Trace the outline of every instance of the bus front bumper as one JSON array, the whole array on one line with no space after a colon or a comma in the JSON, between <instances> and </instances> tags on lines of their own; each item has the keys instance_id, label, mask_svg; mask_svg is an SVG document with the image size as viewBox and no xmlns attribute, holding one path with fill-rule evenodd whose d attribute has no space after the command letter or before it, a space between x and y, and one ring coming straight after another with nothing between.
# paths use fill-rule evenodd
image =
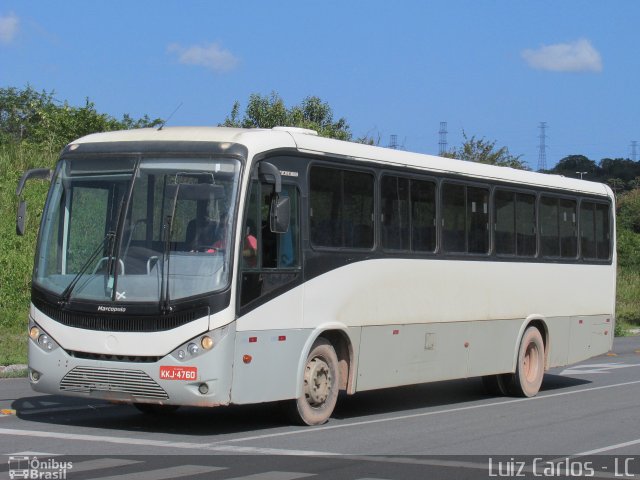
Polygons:
<instances>
[{"instance_id":1,"label":"bus front bumper","mask_svg":"<svg viewBox=\"0 0 640 480\"><path fill-rule=\"evenodd\" d=\"M36 391L44 393L94 398L127 403L142 403L199 406L229 405L232 379L232 369L235 335L235 323L225 326L229 330L210 350L202 351L191 359L188 354L182 361L177 358L175 351L158 359L141 359L136 356L112 358L102 355L70 353L59 347L52 338L53 347L49 350L42 347L37 340L29 339L29 378L32 388Z\"/></svg>"}]
</instances>

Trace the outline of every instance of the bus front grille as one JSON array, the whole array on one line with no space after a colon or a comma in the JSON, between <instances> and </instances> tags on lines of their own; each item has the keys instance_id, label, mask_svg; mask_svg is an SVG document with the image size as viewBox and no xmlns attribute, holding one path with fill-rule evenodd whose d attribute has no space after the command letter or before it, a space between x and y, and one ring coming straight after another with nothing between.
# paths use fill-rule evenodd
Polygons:
<instances>
[{"instance_id":1,"label":"bus front grille","mask_svg":"<svg viewBox=\"0 0 640 480\"><path fill-rule=\"evenodd\" d=\"M90 393L95 391L102 392L125 393L134 397L158 399L169 399L167 392L144 372L139 370L133 370L91 367L75 367L64 376L60 383L60 390L72 392Z\"/></svg>"}]
</instances>

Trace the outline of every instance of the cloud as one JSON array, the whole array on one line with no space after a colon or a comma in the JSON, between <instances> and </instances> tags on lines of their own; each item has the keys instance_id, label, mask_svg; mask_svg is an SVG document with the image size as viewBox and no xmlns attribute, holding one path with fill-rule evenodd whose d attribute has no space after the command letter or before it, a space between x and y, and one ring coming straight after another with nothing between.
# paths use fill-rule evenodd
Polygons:
<instances>
[{"instance_id":1,"label":"cloud","mask_svg":"<svg viewBox=\"0 0 640 480\"><path fill-rule=\"evenodd\" d=\"M601 55L591 44L588 39L580 39L573 42L556 44L543 46L536 50L530 49L522 51L522 56L529 66L535 69L562 72L601 72L603 68L602 63Z\"/></svg>"},{"instance_id":2,"label":"cloud","mask_svg":"<svg viewBox=\"0 0 640 480\"><path fill-rule=\"evenodd\" d=\"M17 34L18 30L19 22L19 18L15 14L11 13L7 15L0 15L0 43L5 44L11 43Z\"/></svg>"},{"instance_id":3,"label":"cloud","mask_svg":"<svg viewBox=\"0 0 640 480\"><path fill-rule=\"evenodd\" d=\"M175 54L178 56L178 61L183 64L201 66L220 73L226 73L236 68L240 60L229 51L223 48L218 43L210 43L212 44L198 45L184 47L178 44L170 44L167 49L168 53Z\"/></svg>"}]
</instances>

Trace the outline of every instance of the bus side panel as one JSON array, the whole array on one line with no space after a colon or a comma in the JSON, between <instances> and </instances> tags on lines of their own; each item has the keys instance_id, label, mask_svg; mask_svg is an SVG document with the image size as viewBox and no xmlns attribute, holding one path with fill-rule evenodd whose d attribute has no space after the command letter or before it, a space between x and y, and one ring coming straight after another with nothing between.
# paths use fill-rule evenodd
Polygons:
<instances>
[{"instance_id":1,"label":"bus side panel","mask_svg":"<svg viewBox=\"0 0 640 480\"><path fill-rule=\"evenodd\" d=\"M548 329L547 360L547 368L568 365L569 346L571 341L571 325L574 320L574 317L555 317L547 319L546 324Z\"/></svg>"},{"instance_id":2,"label":"bus side panel","mask_svg":"<svg viewBox=\"0 0 640 480\"><path fill-rule=\"evenodd\" d=\"M468 376L468 350L465 346L465 338L468 338L469 324L465 322L457 323L441 323L410 325L392 325L363 327L360 346L359 363L357 378L357 390L361 391L366 390L464 377Z\"/></svg>"},{"instance_id":3,"label":"bus side panel","mask_svg":"<svg viewBox=\"0 0 640 480\"><path fill-rule=\"evenodd\" d=\"M296 398L299 359L313 330L291 329L282 330L257 330L237 332L236 339L231 402L237 404L257 403Z\"/></svg>"},{"instance_id":4,"label":"bus side panel","mask_svg":"<svg viewBox=\"0 0 640 480\"><path fill-rule=\"evenodd\" d=\"M584 360L600 354L606 353L611 347L613 333L613 316L601 316L581 317L575 318L571 323L571 334L570 338L568 363L570 364Z\"/></svg>"},{"instance_id":5,"label":"bus side panel","mask_svg":"<svg viewBox=\"0 0 640 480\"><path fill-rule=\"evenodd\" d=\"M519 345L520 333L523 327L523 319L516 320L503 320L470 322L469 333L469 376L478 376L510 372L514 371L514 359Z\"/></svg>"},{"instance_id":6,"label":"bus side panel","mask_svg":"<svg viewBox=\"0 0 640 480\"><path fill-rule=\"evenodd\" d=\"M314 329L302 329L303 299L304 285L300 285L252 310L237 320L237 333L233 366L232 403L242 404L272 401L295 398L298 378L298 366L305 345Z\"/></svg>"}]
</instances>

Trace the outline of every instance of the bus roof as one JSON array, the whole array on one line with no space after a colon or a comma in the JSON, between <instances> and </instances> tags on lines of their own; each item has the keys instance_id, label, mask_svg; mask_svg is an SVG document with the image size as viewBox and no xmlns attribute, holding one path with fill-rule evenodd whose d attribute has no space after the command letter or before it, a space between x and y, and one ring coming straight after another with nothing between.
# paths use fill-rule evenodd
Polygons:
<instances>
[{"instance_id":1,"label":"bus roof","mask_svg":"<svg viewBox=\"0 0 640 480\"><path fill-rule=\"evenodd\" d=\"M560 176L520 170L507 167L501 167L379 147L321 137L308 130L282 127L271 129L244 129L221 127L165 127L160 130L153 128L138 129L91 134L74 141L70 144L114 142L225 142L245 145L251 156L271 150L289 148L308 153L378 163L398 167L409 167L435 173L462 175L480 181L502 181L513 182L532 187L544 187L614 197L611 189L605 184Z\"/></svg>"}]
</instances>

